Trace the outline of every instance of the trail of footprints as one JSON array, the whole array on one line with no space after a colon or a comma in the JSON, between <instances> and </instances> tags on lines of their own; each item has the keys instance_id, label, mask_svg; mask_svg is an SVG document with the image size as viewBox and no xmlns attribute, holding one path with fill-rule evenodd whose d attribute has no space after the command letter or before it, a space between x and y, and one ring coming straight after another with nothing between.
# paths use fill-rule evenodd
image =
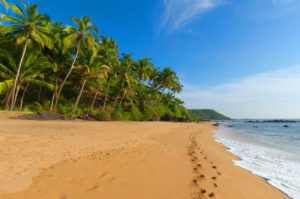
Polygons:
<instances>
[{"instance_id":1,"label":"trail of footprints","mask_svg":"<svg viewBox=\"0 0 300 199\"><path fill-rule=\"evenodd\" d=\"M217 180L219 179L216 177L221 175L221 172L218 171L217 167L213 162L209 162L208 159L207 155L205 154L203 150L201 150L197 143L196 138L196 134L192 134L190 137L191 144L188 148L188 155L191 161L194 175L192 181L193 192L191 198L194 199L216 198L216 193L215 195L214 190L218 188ZM203 164L207 165L215 172L215 176L205 176L203 172L203 166L201 163L200 159L203 159ZM205 183L205 185L209 184L208 186L204 186ZM208 188L212 189L210 190L206 189Z\"/></svg>"}]
</instances>

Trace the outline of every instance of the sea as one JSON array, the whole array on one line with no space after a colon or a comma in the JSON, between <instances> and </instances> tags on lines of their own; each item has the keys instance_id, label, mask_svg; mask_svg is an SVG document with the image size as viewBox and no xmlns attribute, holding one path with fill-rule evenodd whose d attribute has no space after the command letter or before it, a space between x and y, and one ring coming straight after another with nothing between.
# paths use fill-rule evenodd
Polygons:
<instances>
[{"instance_id":1,"label":"sea","mask_svg":"<svg viewBox=\"0 0 300 199\"><path fill-rule=\"evenodd\" d=\"M234 121L221 123L221 124L215 134L216 140L221 143L233 154L239 157L240 160L233 160L234 164L247 170L254 174L263 178L270 184L277 188L288 196L293 199L300 199L300 120L232 120Z\"/></svg>"}]
</instances>

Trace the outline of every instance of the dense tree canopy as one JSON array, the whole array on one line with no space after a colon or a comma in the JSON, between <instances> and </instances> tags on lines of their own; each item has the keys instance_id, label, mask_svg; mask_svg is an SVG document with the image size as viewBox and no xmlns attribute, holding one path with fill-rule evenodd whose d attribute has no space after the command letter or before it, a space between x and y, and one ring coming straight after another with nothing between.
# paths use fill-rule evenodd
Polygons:
<instances>
[{"instance_id":1,"label":"dense tree canopy","mask_svg":"<svg viewBox=\"0 0 300 199\"><path fill-rule=\"evenodd\" d=\"M171 68L165 67L161 69L153 64L150 58L146 57L134 61L132 54L121 54L116 41L108 37L99 35L98 28L92 24L92 18L86 16L82 18L70 17L75 26L66 26L62 23L54 22L47 16L38 12L38 4L27 4L22 0L18 5L2 0L0 6L4 6L10 11L1 15L0 34L0 102L2 109L33 111L56 111L67 115L78 116L88 112L105 117L109 116L116 119L143 120L149 120L154 117L174 116L184 118L189 117L189 113L183 106L183 102L175 97L177 93L181 92L182 88L177 75Z\"/></svg>"}]
</instances>

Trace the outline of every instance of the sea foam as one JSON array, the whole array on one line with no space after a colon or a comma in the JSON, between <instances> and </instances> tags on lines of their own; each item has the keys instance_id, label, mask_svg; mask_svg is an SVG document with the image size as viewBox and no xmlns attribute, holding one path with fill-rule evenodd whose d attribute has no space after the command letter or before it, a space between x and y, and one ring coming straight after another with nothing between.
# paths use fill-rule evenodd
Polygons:
<instances>
[{"instance_id":1,"label":"sea foam","mask_svg":"<svg viewBox=\"0 0 300 199\"><path fill-rule=\"evenodd\" d=\"M297 158L294 154L289 153L258 144L249 142L249 140L244 140L239 137L237 139L229 132L234 130L225 127L221 127L216 133L215 137L218 138L215 140L221 143L229 149L227 150L241 159L239 160L234 160L234 164L249 171L254 174L260 176L266 180L270 184L277 188L293 199L300 199L300 163Z\"/></svg>"}]
</instances>

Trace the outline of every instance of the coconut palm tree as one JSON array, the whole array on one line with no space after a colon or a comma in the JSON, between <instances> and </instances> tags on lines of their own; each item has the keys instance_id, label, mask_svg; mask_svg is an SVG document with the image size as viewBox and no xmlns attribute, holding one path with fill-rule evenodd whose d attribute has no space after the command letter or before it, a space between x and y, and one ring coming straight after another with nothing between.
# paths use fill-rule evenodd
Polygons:
<instances>
[{"instance_id":1,"label":"coconut palm tree","mask_svg":"<svg viewBox=\"0 0 300 199\"><path fill-rule=\"evenodd\" d=\"M127 92L131 85L132 84L134 84L136 79L135 78L135 74L133 68L133 64L134 62L131 54L123 54L123 56L121 59L121 64L120 73L119 77L121 86L118 94L115 101L118 99L120 94L122 93L122 94L117 110L118 111L123 101L126 96Z\"/></svg>"},{"instance_id":2,"label":"coconut palm tree","mask_svg":"<svg viewBox=\"0 0 300 199\"><path fill-rule=\"evenodd\" d=\"M102 107L102 111L104 111L106 107L106 104L108 99L108 95L110 90L111 82L114 77L116 77L118 68L119 68L120 63L118 59L120 51L119 53L118 44L117 46L116 41L110 38L102 36L102 39L100 45L100 49L99 53L101 56L102 62L110 68L110 70L108 74L106 85L105 97L104 102Z\"/></svg>"},{"instance_id":3,"label":"coconut palm tree","mask_svg":"<svg viewBox=\"0 0 300 199\"><path fill-rule=\"evenodd\" d=\"M73 61L69 70L62 83L58 92L55 104L54 109L56 109L59 98L60 95L63 88L73 69L79 54L81 47L82 46L86 48L91 48L94 54L96 54L99 47L95 39L97 37L99 41L98 34L97 36L98 31L97 27L93 25L92 26L91 20L93 19L87 16L85 16L81 19L82 18L71 17L70 19L74 21L76 24L77 28L76 28L72 26L68 26L63 30L68 34L63 40L65 51L71 47L71 46L75 46L77 49Z\"/></svg>"},{"instance_id":4,"label":"coconut palm tree","mask_svg":"<svg viewBox=\"0 0 300 199\"><path fill-rule=\"evenodd\" d=\"M176 91L180 89L178 88L179 80L176 74L171 68L167 67L166 66L163 70L158 72L157 75L155 85L156 83L155 87L156 87L160 93L157 102L158 104L162 96L167 89L172 90L176 90Z\"/></svg>"},{"instance_id":5,"label":"coconut palm tree","mask_svg":"<svg viewBox=\"0 0 300 199\"><path fill-rule=\"evenodd\" d=\"M21 89L23 92L22 97L20 103L20 109L22 109L23 102L24 96L27 90L29 83L34 84L40 86L45 86L52 90L53 86L42 79L38 78L41 76L42 71L49 67L49 63L47 58L36 54L35 52L30 52L24 55L23 66L20 71L16 89L17 87L14 101L14 105ZM0 77L5 79L7 96L6 94L4 109L5 109L9 101L12 97L12 83L15 79L17 67L17 63L14 58L14 54L9 52L5 49L0 49L0 62L1 60L0 69ZM24 84L26 85L24 88Z\"/></svg>"},{"instance_id":6,"label":"coconut palm tree","mask_svg":"<svg viewBox=\"0 0 300 199\"><path fill-rule=\"evenodd\" d=\"M5 34L10 33L15 36L18 44L22 44L24 45L22 54L17 69L13 87L12 91L11 104L10 110L12 111L14 108L14 103L16 100L16 89L19 76L24 57L28 46L36 45L42 48L46 47L50 49L54 46L51 40L48 36L50 31L49 27L44 24L48 19L47 15L42 14L38 14L38 5L33 3L28 5L23 1L21 1L24 7L24 10L14 4L9 4L9 8L14 12L16 16L14 16L7 14L1 14L1 20L11 23L8 25L4 25L0 26L0 34Z\"/></svg>"},{"instance_id":7,"label":"coconut palm tree","mask_svg":"<svg viewBox=\"0 0 300 199\"><path fill-rule=\"evenodd\" d=\"M91 51L86 51L82 56L81 60L79 60L83 63L75 68L81 71L80 72L82 75L82 82L81 87L73 107L72 110L72 114L71 112L72 117L73 117L76 111L82 95L84 89L87 81L90 77L95 77L99 78L104 76L103 75L107 72L109 68L101 63L100 58L97 54L95 54Z\"/></svg>"},{"instance_id":8,"label":"coconut palm tree","mask_svg":"<svg viewBox=\"0 0 300 199\"><path fill-rule=\"evenodd\" d=\"M137 77L139 81L143 80L144 81L148 81L150 80L150 76L153 70L153 66L151 62L151 59L146 57L146 58L141 59L137 61L136 61L134 69L137 75Z\"/></svg>"},{"instance_id":9,"label":"coconut palm tree","mask_svg":"<svg viewBox=\"0 0 300 199\"><path fill-rule=\"evenodd\" d=\"M46 51L47 56L51 63L51 69L49 72L49 76L52 77L52 81L54 85L54 88L51 100L50 111L53 111L54 105L54 103L57 97L58 93L59 85L59 81L67 64L72 63L72 58L69 53L64 50L63 40L66 35L66 32L62 29L64 29L63 25L64 24L55 22L50 24L51 32L51 37L53 41L54 45L54 46L53 50ZM53 76L54 73L54 78Z\"/></svg>"}]
</instances>

